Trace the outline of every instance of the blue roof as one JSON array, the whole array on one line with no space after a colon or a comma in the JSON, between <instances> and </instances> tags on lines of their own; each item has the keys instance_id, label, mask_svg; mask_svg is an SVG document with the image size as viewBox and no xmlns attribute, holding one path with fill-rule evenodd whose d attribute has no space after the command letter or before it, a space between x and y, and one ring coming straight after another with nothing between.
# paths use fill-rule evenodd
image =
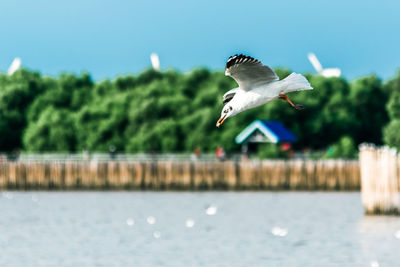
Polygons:
<instances>
[{"instance_id":1,"label":"blue roof","mask_svg":"<svg viewBox=\"0 0 400 267\"><path fill-rule=\"evenodd\" d=\"M262 121L262 123L278 136L279 142L293 142L297 141L297 140L296 136L281 123L277 121Z\"/></svg>"},{"instance_id":2,"label":"blue roof","mask_svg":"<svg viewBox=\"0 0 400 267\"><path fill-rule=\"evenodd\" d=\"M267 121L255 120L238 135L235 139L236 143L241 144L257 130L259 130L269 141L273 143L284 142L295 142L297 139L295 135L291 132L281 123L277 121Z\"/></svg>"}]
</instances>

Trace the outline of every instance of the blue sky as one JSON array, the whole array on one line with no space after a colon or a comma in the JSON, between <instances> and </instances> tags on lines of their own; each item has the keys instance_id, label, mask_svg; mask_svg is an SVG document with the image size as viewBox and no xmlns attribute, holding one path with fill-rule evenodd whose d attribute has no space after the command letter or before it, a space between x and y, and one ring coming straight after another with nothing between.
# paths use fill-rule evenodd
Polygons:
<instances>
[{"instance_id":1,"label":"blue sky","mask_svg":"<svg viewBox=\"0 0 400 267\"><path fill-rule=\"evenodd\" d=\"M284 66L298 72L309 72L313 69L306 56L309 51L315 52L324 67L340 67L344 76L349 79L373 73L384 79L392 77L400 66L400 1L345 0L331 1L318 0L296 1L292 0L282 1L219 1L204 0L200 1L154 0L143 1L59 0L14 0L0 3L1 42L0 47L0 71L6 71L13 58L17 56L21 57L24 66L53 76L65 71L79 73L84 70L90 72L95 79L112 78L119 74L137 73L150 66L149 56L151 52L158 52L163 70L170 67L183 71L199 66L223 70L227 57L236 53L246 53L273 67Z\"/></svg>"}]
</instances>

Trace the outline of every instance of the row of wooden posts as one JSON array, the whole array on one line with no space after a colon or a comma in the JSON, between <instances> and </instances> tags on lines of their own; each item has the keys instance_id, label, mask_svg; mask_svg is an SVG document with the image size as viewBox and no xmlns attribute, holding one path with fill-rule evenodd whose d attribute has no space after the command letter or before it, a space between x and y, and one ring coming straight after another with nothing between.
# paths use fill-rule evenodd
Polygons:
<instances>
[{"instance_id":1,"label":"row of wooden posts","mask_svg":"<svg viewBox=\"0 0 400 267\"><path fill-rule=\"evenodd\" d=\"M141 162L117 161L75 161L53 162L16 162L0 163L0 189L46 190L50 189L59 190L79 189L88 190L103 190L111 189L122 190L126 189L141 190L343 190L352 191L360 189L360 172L358 160L267 160L265 161L250 161L246 162L226 161L222 162L216 161L145 161Z\"/></svg>"},{"instance_id":2,"label":"row of wooden posts","mask_svg":"<svg viewBox=\"0 0 400 267\"><path fill-rule=\"evenodd\" d=\"M0 163L0 190L74 190L78 189L87 190L245 190L331 190L352 191L361 190L362 200L367 214L393 214L400 215L400 157L396 151L387 147L379 148L372 145L361 145L360 150L359 160L276 160L254 161L138 161L72 161L24 162L26 161Z\"/></svg>"}]
</instances>

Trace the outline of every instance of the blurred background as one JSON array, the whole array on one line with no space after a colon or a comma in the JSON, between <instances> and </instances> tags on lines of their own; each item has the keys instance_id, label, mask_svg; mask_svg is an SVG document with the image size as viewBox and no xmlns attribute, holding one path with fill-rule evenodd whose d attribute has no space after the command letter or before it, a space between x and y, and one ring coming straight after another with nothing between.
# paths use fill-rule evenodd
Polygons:
<instances>
[{"instance_id":1,"label":"blurred background","mask_svg":"<svg viewBox=\"0 0 400 267\"><path fill-rule=\"evenodd\" d=\"M0 224L1 266L117 266L126 265L149 266L261 266L394 266L400 259L395 252L400 244L400 222L397 217L364 217L360 197L359 144L366 143L400 149L400 104L399 1L208 1L83 1L17 0L0 3L0 22L3 26L0 51L0 186L2 190ZM315 90L289 94L292 100L307 107L299 112L280 99L228 119L221 128L214 127L223 107L222 95L238 85L223 73L228 56L241 53L254 57L274 69L282 80L292 72L303 73ZM134 192L17 192L16 190L47 190L134 189ZM226 190L230 192L139 192L140 190ZM315 190L354 191L316 193ZM267 192L231 192L250 189ZM263 131L277 137L273 141ZM288 190L309 190L305 192L293 192Z\"/></svg>"},{"instance_id":2,"label":"blurred background","mask_svg":"<svg viewBox=\"0 0 400 267\"><path fill-rule=\"evenodd\" d=\"M297 136L296 150L329 150L328 157L354 157L357 145L363 142L400 146L400 140L395 136L400 126L398 114L400 77L397 71L400 54L397 47L400 37L395 33L399 23L397 16L399 5L395 0L378 4L374 1L332 2L307 1L263 2L207 2L195 3L151 1L122 1L117 4L111 1L62 1L56 3L52 1L14 1L2 4L1 22L5 27L0 55L0 67L3 71L0 77L0 150L6 152L17 150L24 152L107 152L112 145L116 151L125 153L154 152L191 152L197 147L203 152L212 152L220 145L230 154L241 150L233 140L246 126L256 119L280 121ZM293 71L304 73L316 90L291 94L294 100L308 108L302 112L295 111L279 100L238 115L219 130L214 126L222 108L222 94L237 86L231 78L223 76L226 59L236 53L245 53L274 68L282 79ZM316 53L324 68L338 67L340 77L318 74L307 57L310 52ZM156 52L156 69L152 68L150 56ZM7 76L7 70L17 56L17 60Z\"/></svg>"}]
</instances>

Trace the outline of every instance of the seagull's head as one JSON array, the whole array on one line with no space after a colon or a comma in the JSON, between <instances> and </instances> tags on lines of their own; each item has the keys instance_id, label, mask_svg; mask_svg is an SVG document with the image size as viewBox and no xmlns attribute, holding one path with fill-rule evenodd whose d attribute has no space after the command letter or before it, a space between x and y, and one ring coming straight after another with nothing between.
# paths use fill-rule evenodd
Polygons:
<instances>
[{"instance_id":1,"label":"seagull's head","mask_svg":"<svg viewBox=\"0 0 400 267\"><path fill-rule=\"evenodd\" d=\"M217 122L216 125L218 127L220 127L226 119L237 114L235 107L230 103L227 103L222 110L221 115L221 116Z\"/></svg>"}]
</instances>

